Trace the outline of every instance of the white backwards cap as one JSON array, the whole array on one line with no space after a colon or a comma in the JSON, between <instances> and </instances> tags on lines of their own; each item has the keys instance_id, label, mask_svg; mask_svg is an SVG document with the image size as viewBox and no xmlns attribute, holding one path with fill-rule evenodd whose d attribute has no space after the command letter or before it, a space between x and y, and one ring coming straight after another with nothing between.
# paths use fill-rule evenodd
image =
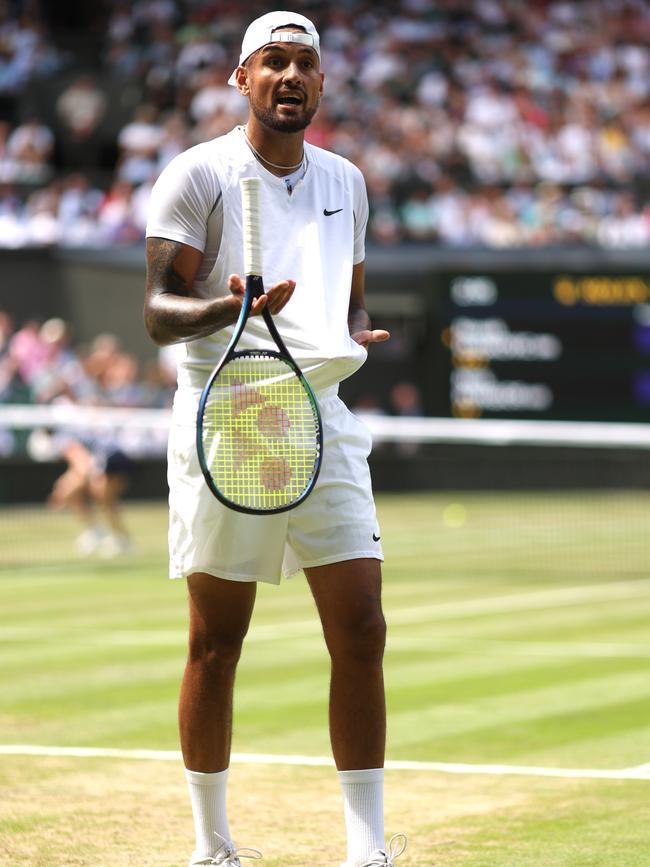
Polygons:
<instances>
[{"instance_id":1,"label":"white backwards cap","mask_svg":"<svg viewBox=\"0 0 650 867\"><path fill-rule=\"evenodd\" d=\"M283 11L275 11L266 14L256 19L248 26L243 39L241 52L238 65L240 66L255 52L267 44L279 42L302 44L314 49L320 60L320 42L319 35L313 23L306 17L298 13ZM293 25L303 28L306 32L272 32L280 28ZM235 70L227 81L229 85L236 86Z\"/></svg>"}]
</instances>

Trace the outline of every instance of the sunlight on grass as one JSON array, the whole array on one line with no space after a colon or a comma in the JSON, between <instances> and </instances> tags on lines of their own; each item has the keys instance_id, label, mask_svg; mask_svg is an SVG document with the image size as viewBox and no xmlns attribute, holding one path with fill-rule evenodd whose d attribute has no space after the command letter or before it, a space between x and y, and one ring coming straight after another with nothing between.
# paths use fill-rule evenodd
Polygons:
<instances>
[{"instance_id":1,"label":"sunlight on grass","mask_svg":"<svg viewBox=\"0 0 650 867\"><path fill-rule=\"evenodd\" d=\"M650 497L643 495L491 495L468 493L378 497L385 551L384 604L390 629L386 659L390 759L625 769L650 758L650 656L647 639L650 616ZM5 511L0 517L0 742L177 750L176 703L186 644L186 592L183 583L167 581L165 504L135 504L125 511L137 545L133 553L113 560L77 558L74 545L77 529L71 517L38 509ZM646 867L641 831L649 819L645 783L470 777L462 780L431 773L418 778L390 771L386 795L391 828L409 830L413 841L400 866L540 867L540 851L551 867L610 867L607 840L617 836L616 867ZM161 769L154 763L112 765L91 760L3 758L0 780L3 801L1 866L71 864L119 867L135 864L177 867L189 834L190 821L180 769ZM234 750L241 752L329 754L327 726L328 658L307 583L299 577L277 588L262 585L238 677ZM269 867L341 864L323 855L322 836L340 832L338 792L326 771L236 768L234 779L246 779L257 788L235 788L234 800L249 817L268 799L286 798L292 821L279 828L276 808L262 821ZM84 856L66 860L71 816L83 816ZM164 845L155 835L155 816L173 835ZM37 817L48 854L32 845ZM280 856L288 839L296 842L293 859Z\"/></svg>"}]
</instances>

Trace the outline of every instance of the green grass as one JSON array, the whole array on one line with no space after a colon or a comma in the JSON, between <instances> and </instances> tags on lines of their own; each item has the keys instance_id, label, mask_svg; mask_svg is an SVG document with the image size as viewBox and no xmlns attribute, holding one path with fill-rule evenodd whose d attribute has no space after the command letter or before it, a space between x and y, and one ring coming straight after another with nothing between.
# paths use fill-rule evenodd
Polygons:
<instances>
[{"instance_id":1,"label":"green grass","mask_svg":"<svg viewBox=\"0 0 650 867\"><path fill-rule=\"evenodd\" d=\"M650 495L595 493L591 495L456 495L384 496L378 500L386 556L384 602L389 624L386 676L390 717L388 755L390 759L577 768L624 768L650 763ZM126 513L139 547L134 554L119 560L78 560L74 555L75 526L70 516L15 510L0 515L0 743L177 749L176 700L184 658L186 619L184 585L166 580L165 510L163 505L131 505ZM419 831L402 863L496 867L537 867L544 865L631 867L650 865L648 781L552 780L529 777L419 775L391 772L387 794L389 809L391 779L404 790L394 809ZM329 755L326 717L328 664L305 580L297 578L277 588L262 585L238 680L234 751ZM11 787L66 779L102 765L66 759L64 777L61 760L1 759L0 785ZM0 822L2 840L15 847L28 838L35 816L17 807ZM294 770L298 794L319 772ZM99 861L65 860L41 863L128 864L99 855ZM56 830L64 814L50 806L46 822ZM427 800L408 801L414 778ZM0 845L0 865L41 864L40 860L4 860ZM277 772L267 769L255 785L261 785ZM154 773L153 765L138 765L137 774Z\"/></svg>"}]
</instances>

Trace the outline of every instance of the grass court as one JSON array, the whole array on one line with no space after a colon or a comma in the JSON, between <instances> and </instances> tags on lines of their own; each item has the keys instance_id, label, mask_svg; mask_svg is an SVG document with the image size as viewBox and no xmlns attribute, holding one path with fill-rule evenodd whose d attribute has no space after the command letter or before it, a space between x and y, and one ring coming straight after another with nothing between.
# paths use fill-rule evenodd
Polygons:
<instances>
[{"instance_id":1,"label":"grass court","mask_svg":"<svg viewBox=\"0 0 650 867\"><path fill-rule=\"evenodd\" d=\"M399 867L650 867L650 494L436 494L379 496L378 504L386 556L384 602L389 628L386 670L389 716L386 833L407 832L410 846ZM73 550L77 530L71 516L16 509L0 513L0 750L0 866L5 867L185 867L192 844L192 824L180 761L138 757L138 750L177 751L176 702L185 649L184 583L166 581L165 505L132 504L126 514L138 548L120 560L78 559ZM327 715L328 665L315 612L304 579L297 577L278 588L262 586L238 676L234 748L238 756L328 757ZM238 844L261 848L267 867L338 867L345 852L340 799L332 768L254 760L232 763L230 821ZM20 749L29 746L88 748L90 755L24 755ZM101 758L92 752L99 748L126 751Z\"/></svg>"}]
</instances>

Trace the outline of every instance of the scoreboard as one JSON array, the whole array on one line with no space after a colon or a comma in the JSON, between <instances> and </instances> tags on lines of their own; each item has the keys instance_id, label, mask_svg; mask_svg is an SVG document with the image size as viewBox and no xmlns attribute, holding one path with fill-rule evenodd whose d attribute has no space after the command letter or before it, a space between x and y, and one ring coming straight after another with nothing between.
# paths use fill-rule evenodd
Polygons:
<instances>
[{"instance_id":1,"label":"scoreboard","mask_svg":"<svg viewBox=\"0 0 650 867\"><path fill-rule=\"evenodd\" d=\"M435 403L441 414L459 417L522 418L605 421L650 421L650 277L646 274L586 274L515 270L502 272L441 275L435 323L438 344L438 375L434 375Z\"/></svg>"}]
</instances>

